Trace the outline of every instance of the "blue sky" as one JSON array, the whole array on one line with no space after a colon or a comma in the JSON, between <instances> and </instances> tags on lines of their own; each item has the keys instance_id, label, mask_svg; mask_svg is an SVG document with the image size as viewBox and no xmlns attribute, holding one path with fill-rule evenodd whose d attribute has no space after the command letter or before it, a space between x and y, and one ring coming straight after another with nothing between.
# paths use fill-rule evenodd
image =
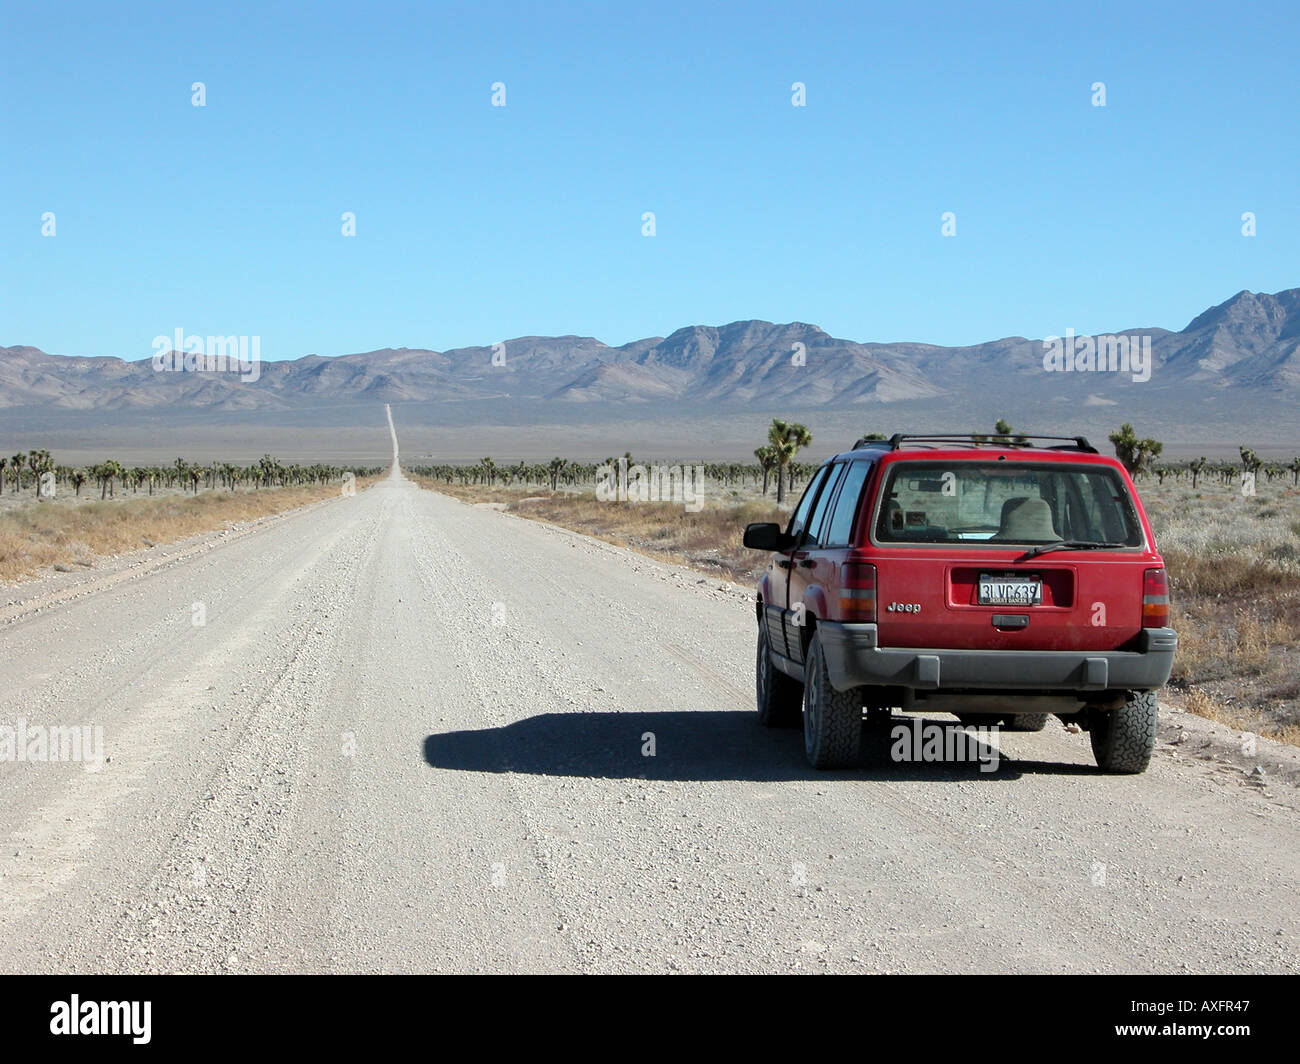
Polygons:
<instances>
[{"instance_id":1,"label":"blue sky","mask_svg":"<svg viewBox=\"0 0 1300 1064\"><path fill-rule=\"evenodd\" d=\"M814 322L837 336L866 341L919 340L943 344L1154 325L1175 328L1238 291L1300 287L1300 72L1293 58L1300 8L1291 3L1049 4L364 4L6 3L0 10L6 57L0 71L0 345L31 344L55 353L146 357L159 333L260 335L263 358L331 355L386 346L448 348L530 334L589 334L611 343L745 318ZM356 212L356 237L341 236L342 212ZM493 82L506 84L506 107L490 106ZM206 84L206 107L191 106L192 82ZM956 236L941 236L942 212L956 213ZM807 107L791 106L793 82L805 83ZM1244 211L1256 213L1257 236L1241 235ZM644 211L656 213L656 236L641 236ZM1106 107L1091 106L1095 81L1106 83ZM40 235L45 211L55 212L56 236Z\"/></svg>"}]
</instances>

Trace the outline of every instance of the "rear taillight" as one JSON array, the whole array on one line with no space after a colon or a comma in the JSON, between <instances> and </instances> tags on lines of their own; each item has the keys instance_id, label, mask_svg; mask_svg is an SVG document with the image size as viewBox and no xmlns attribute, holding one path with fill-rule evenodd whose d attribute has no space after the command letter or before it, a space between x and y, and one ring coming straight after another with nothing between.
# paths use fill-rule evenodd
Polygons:
<instances>
[{"instance_id":1,"label":"rear taillight","mask_svg":"<svg viewBox=\"0 0 1300 1064\"><path fill-rule=\"evenodd\" d=\"M876 619L876 566L867 563L847 562L841 568L840 608L841 619L846 622L874 623Z\"/></svg>"},{"instance_id":2,"label":"rear taillight","mask_svg":"<svg viewBox=\"0 0 1300 1064\"><path fill-rule=\"evenodd\" d=\"M1144 576L1142 623L1143 627L1152 628L1167 627L1169 620L1169 594L1167 577L1165 569L1146 569Z\"/></svg>"}]
</instances>

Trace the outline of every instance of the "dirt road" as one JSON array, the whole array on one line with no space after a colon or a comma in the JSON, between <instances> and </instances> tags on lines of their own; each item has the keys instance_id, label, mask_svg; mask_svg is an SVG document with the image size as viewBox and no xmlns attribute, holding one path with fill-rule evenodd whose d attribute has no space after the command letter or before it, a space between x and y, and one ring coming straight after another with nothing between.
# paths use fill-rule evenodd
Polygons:
<instances>
[{"instance_id":1,"label":"dirt road","mask_svg":"<svg viewBox=\"0 0 1300 1064\"><path fill-rule=\"evenodd\" d=\"M104 762L0 762L0 971L1230 971L1296 971L1300 827L1294 786L1253 785L1244 771L1162 745L1149 773L1131 778L1098 775L1083 734L1004 735L1001 770L872 762L860 771L824 775L805 768L799 733L762 731L751 718L753 619L746 592L570 533L451 500L395 478L152 572L0 627L0 726L102 726Z\"/></svg>"}]
</instances>

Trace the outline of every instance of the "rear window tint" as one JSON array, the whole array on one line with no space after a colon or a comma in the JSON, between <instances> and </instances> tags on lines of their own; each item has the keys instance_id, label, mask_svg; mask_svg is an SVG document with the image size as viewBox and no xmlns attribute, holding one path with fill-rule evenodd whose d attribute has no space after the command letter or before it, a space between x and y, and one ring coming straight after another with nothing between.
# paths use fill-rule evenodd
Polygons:
<instances>
[{"instance_id":1,"label":"rear window tint","mask_svg":"<svg viewBox=\"0 0 1300 1064\"><path fill-rule=\"evenodd\" d=\"M1055 463L1021 464L1010 462L908 462L891 464L881 499L875 528L877 542L1006 543L1035 544L1063 539L1138 547L1144 542L1141 527L1127 488L1115 470L1103 466Z\"/></svg>"}]
</instances>

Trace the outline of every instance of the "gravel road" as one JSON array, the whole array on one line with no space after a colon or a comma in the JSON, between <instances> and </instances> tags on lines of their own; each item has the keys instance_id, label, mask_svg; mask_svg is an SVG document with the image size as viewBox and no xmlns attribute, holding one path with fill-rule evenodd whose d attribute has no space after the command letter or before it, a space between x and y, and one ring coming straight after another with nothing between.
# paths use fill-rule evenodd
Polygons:
<instances>
[{"instance_id":1,"label":"gravel road","mask_svg":"<svg viewBox=\"0 0 1300 1064\"><path fill-rule=\"evenodd\" d=\"M458 502L397 477L79 597L66 597L0 625L0 725L102 727L105 762L0 762L0 971L915 972L1274 972L1300 969L1298 793L1292 784L1165 740L1146 775L1106 777L1095 771L1086 739L1053 722L1043 734L1003 735L1001 769L870 761L862 770L824 775L804 767L800 733L762 731L752 718L753 616L748 591L548 526Z\"/></svg>"}]
</instances>

